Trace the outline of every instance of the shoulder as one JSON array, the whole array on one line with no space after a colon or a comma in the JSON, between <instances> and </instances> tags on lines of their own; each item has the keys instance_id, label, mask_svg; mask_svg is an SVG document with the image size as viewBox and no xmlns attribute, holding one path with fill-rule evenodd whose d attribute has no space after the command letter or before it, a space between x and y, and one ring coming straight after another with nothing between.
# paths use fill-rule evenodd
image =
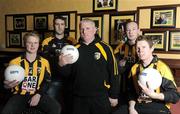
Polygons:
<instances>
[{"instance_id":1,"label":"shoulder","mask_svg":"<svg viewBox=\"0 0 180 114\"><path fill-rule=\"evenodd\" d=\"M131 75L129 76L136 76L138 68L139 66L140 68L139 64L140 66L140 62L138 62L132 66L131 71ZM140 69L139 68L139 70L140 70Z\"/></svg>"},{"instance_id":2,"label":"shoulder","mask_svg":"<svg viewBox=\"0 0 180 114\"><path fill-rule=\"evenodd\" d=\"M43 63L48 63L48 60L45 58L41 56L40 57L40 61Z\"/></svg>"},{"instance_id":3,"label":"shoulder","mask_svg":"<svg viewBox=\"0 0 180 114\"><path fill-rule=\"evenodd\" d=\"M19 56L15 58L11 60L10 60L9 64L19 64L22 60L22 58L21 60L22 56Z\"/></svg>"},{"instance_id":4,"label":"shoulder","mask_svg":"<svg viewBox=\"0 0 180 114\"><path fill-rule=\"evenodd\" d=\"M119 51L125 44L124 42L120 42L116 47L114 50L114 54L118 53Z\"/></svg>"},{"instance_id":5,"label":"shoulder","mask_svg":"<svg viewBox=\"0 0 180 114\"><path fill-rule=\"evenodd\" d=\"M112 51L113 50L111 46L107 43L103 41L100 41L99 43L103 48L108 49Z\"/></svg>"},{"instance_id":6,"label":"shoulder","mask_svg":"<svg viewBox=\"0 0 180 114\"><path fill-rule=\"evenodd\" d=\"M45 39L42 41L42 46L47 45L48 45L49 42L53 39L55 38L53 37L49 37Z\"/></svg>"},{"instance_id":7,"label":"shoulder","mask_svg":"<svg viewBox=\"0 0 180 114\"><path fill-rule=\"evenodd\" d=\"M168 79L172 80L173 76L171 71L168 65L161 60L158 60L157 63L157 69L161 74L162 76Z\"/></svg>"},{"instance_id":8,"label":"shoulder","mask_svg":"<svg viewBox=\"0 0 180 114\"><path fill-rule=\"evenodd\" d=\"M67 40L70 41L71 44L73 45L77 44L77 40L75 38L71 37L67 37Z\"/></svg>"}]
</instances>

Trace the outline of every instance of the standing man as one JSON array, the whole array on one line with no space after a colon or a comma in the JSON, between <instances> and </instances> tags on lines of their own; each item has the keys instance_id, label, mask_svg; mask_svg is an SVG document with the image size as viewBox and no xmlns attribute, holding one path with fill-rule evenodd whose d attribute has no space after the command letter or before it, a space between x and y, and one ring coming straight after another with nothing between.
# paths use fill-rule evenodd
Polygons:
<instances>
[{"instance_id":1,"label":"standing man","mask_svg":"<svg viewBox=\"0 0 180 114\"><path fill-rule=\"evenodd\" d=\"M39 109L39 110L48 114L60 114L60 106L58 102L45 94L48 88L50 81L51 81L50 72L49 62L44 58L37 54L37 53L39 46L39 40L40 40L38 35L32 32L31 32L24 35L24 42L26 47L26 51L24 55L18 57L10 61L10 65L13 64L22 66L25 70L25 76L24 80L20 83L16 80L12 81L4 80L4 87L7 89L11 89L13 93L12 97L9 99L4 108L2 112L2 114L21 114L26 108L35 107ZM28 85L33 85L34 86L30 86Z\"/></svg>"},{"instance_id":2,"label":"standing man","mask_svg":"<svg viewBox=\"0 0 180 114\"><path fill-rule=\"evenodd\" d=\"M55 35L52 37L46 38L42 43L42 49L44 57L48 59L50 63L50 66L52 74L52 81L49 89L47 92L48 95L54 98L59 101L62 106L62 113L69 113L65 111L71 111L71 109L66 109L69 108L70 108L71 103L70 103L72 99L71 98L71 86L69 82L70 80L65 78L59 74L59 71L58 66L59 68L58 62L58 58L61 50L65 45L70 44L75 44L76 42L76 40L75 39L71 37L67 37L65 34L65 28L66 24L65 22L65 18L61 16L55 16L54 19L54 23Z\"/></svg>"},{"instance_id":3,"label":"standing man","mask_svg":"<svg viewBox=\"0 0 180 114\"><path fill-rule=\"evenodd\" d=\"M119 104L121 104L128 103L127 98L127 84L128 76L132 66L137 62L137 55L135 49L135 42L137 38L139 35L140 31L136 22L131 21L126 24L126 28L127 40L125 43L121 43L115 48L114 53L118 63L119 72L121 76L120 77L120 93Z\"/></svg>"},{"instance_id":4,"label":"standing man","mask_svg":"<svg viewBox=\"0 0 180 114\"><path fill-rule=\"evenodd\" d=\"M139 60L136 64L134 64L131 70L129 77L128 89L129 95L128 93L129 99L129 105L126 105L122 106L115 112L112 114L170 114L170 103L177 103L180 97L177 91L176 85L172 74L171 71L168 66L157 57L158 56L153 55L154 48L152 39L146 36L139 36L136 41L136 50ZM159 88L156 89L152 91L152 89L148 88L148 84L154 82L146 82L147 86L143 85L139 82L138 78L142 71L147 68L153 68L155 69L161 74L162 78L162 82ZM152 76L153 78L153 75L149 75Z\"/></svg>"},{"instance_id":5,"label":"standing man","mask_svg":"<svg viewBox=\"0 0 180 114\"><path fill-rule=\"evenodd\" d=\"M74 98L73 103L73 114L110 114L111 110L111 106L116 106L118 103L119 86L118 75L118 71L116 61L113 54L111 47L106 43L101 40L98 35L95 35L97 29L96 29L94 21L89 19L83 19L80 23L80 31L81 37L78 44L75 46L78 48L79 54L79 58L76 63L72 64L71 63L72 56L70 55L66 55L60 54L59 59L60 70L63 75L69 76L73 76L74 81L73 82L73 94Z\"/></svg>"}]
</instances>

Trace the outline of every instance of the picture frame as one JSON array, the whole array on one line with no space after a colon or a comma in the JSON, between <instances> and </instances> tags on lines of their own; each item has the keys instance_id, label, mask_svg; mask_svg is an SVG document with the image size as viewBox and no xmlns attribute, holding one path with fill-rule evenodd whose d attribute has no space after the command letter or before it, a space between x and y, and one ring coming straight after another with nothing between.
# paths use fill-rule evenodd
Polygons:
<instances>
[{"instance_id":1,"label":"picture frame","mask_svg":"<svg viewBox=\"0 0 180 114\"><path fill-rule=\"evenodd\" d=\"M70 30L70 14L66 13L57 13L53 15L55 16L53 17L57 16L61 16L65 18L65 24L66 24L65 28L66 30Z\"/></svg>"},{"instance_id":2,"label":"picture frame","mask_svg":"<svg viewBox=\"0 0 180 114\"><path fill-rule=\"evenodd\" d=\"M46 15L34 15L34 30L47 30L48 28L48 16Z\"/></svg>"},{"instance_id":3,"label":"picture frame","mask_svg":"<svg viewBox=\"0 0 180 114\"><path fill-rule=\"evenodd\" d=\"M103 35L103 16L101 15L81 15L81 20L87 18L93 20L95 23L95 25L97 29L97 33L102 39Z\"/></svg>"},{"instance_id":4,"label":"picture frame","mask_svg":"<svg viewBox=\"0 0 180 114\"><path fill-rule=\"evenodd\" d=\"M180 30L172 30L174 31L169 31L169 46L168 50L171 51L180 51Z\"/></svg>"},{"instance_id":5,"label":"picture frame","mask_svg":"<svg viewBox=\"0 0 180 114\"><path fill-rule=\"evenodd\" d=\"M8 42L8 47L13 48L18 48L22 47L21 44L22 46L22 41L20 32L9 32L9 36L7 40Z\"/></svg>"},{"instance_id":6,"label":"picture frame","mask_svg":"<svg viewBox=\"0 0 180 114\"><path fill-rule=\"evenodd\" d=\"M150 36L148 37L152 38L154 45L155 52L156 51L166 51L166 43L167 39L166 41L167 37L166 39L167 35L167 32L166 31L158 30L150 30L144 31L142 30L143 35Z\"/></svg>"},{"instance_id":7,"label":"picture frame","mask_svg":"<svg viewBox=\"0 0 180 114\"><path fill-rule=\"evenodd\" d=\"M93 0L93 12L102 11L116 11L117 9L118 4L118 0Z\"/></svg>"},{"instance_id":8,"label":"picture frame","mask_svg":"<svg viewBox=\"0 0 180 114\"><path fill-rule=\"evenodd\" d=\"M135 16L136 12L135 11L132 11L128 12L120 12L117 14L111 14L110 17L110 22L109 20L110 24L109 31L110 31L109 34L110 32L109 37L109 42L112 47L114 47L117 45L123 40L125 41L126 39L126 31L125 33L126 23L129 21L135 21Z\"/></svg>"},{"instance_id":9,"label":"picture frame","mask_svg":"<svg viewBox=\"0 0 180 114\"><path fill-rule=\"evenodd\" d=\"M157 8L151 9L151 28L175 28L176 22L176 8L174 7L170 8Z\"/></svg>"},{"instance_id":10,"label":"picture frame","mask_svg":"<svg viewBox=\"0 0 180 114\"><path fill-rule=\"evenodd\" d=\"M26 16L13 16L13 26L14 30L26 30Z\"/></svg>"}]
</instances>

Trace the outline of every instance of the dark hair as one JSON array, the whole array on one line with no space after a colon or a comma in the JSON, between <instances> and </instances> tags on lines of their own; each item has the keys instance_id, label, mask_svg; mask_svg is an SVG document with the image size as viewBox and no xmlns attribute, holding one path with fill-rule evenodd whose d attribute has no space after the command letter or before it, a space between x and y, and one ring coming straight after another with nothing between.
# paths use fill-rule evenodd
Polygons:
<instances>
[{"instance_id":1,"label":"dark hair","mask_svg":"<svg viewBox=\"0 0 180 114\"><path fill-rule=\"evenodd\" d=\"M58 19L63 20L66 24L66 18L62 17L64 16L59 15L55 15L54 18L53 22L55 23L55 20Z\"/></svg>"},{"instance_id":2,"label":"dark hair","mask_svg":"<svg viewBox=\"0 0 180 114\"><path fill-rule=\"evenodd\" d=\"M152 38L149 36L143 35L142 35L138 36L138 38L136 40L136 45L138 41L146 41L149 45L150 48L152 48L154 44Z\"/></svg>"}]
</instances>

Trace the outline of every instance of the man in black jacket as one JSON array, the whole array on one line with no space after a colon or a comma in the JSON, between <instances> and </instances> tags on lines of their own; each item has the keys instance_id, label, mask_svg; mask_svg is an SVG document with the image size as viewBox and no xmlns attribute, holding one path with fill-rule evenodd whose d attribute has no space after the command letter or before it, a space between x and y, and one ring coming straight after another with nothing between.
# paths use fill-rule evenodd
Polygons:
<instances>
[{"instance_id":1,"label":"man in black jacket","mask_svg":"<svg viewBox=\"0 0 180 114\"><path fill-rule=\"evenodd\" d=\"M79 54L79 59L73 65L71 61L72 57L71 55L66 55L60 54L59 59L60 70L62 74L67 76L71 75L74 80L73 83L73 94L74 98L73 105L73 114L107 114L111 113L111 106L115 107L118 103L119 86L118 77L118 73L117 64L111 48L108 44L102 41L96 33L96 29L94 21L93 21L89 19L85 19L80 22L80 31L81 37L78 44L75 46L78 48Z\"/></svg>"}]
</instances>

